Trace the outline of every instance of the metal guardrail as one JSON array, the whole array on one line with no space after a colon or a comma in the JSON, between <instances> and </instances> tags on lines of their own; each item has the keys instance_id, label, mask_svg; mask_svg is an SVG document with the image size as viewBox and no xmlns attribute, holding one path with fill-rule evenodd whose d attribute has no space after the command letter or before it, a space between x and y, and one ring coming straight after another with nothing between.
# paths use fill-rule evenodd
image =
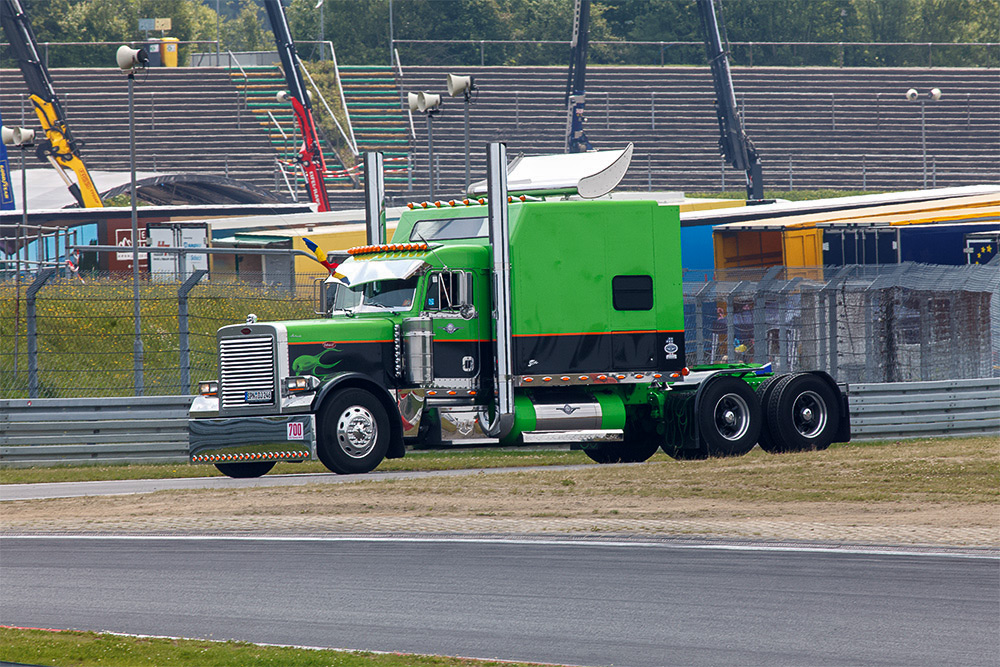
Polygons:
<instances>
[{"instance_id":1,"label":"metal guardrail","mask_svg":"<svg viewBox=\"0 0 1000 667\"><path fill-rule=\"evenodd\" d=\"M48 465L92 463L123 463L186 462L188 449L187 416L192 396L153 396L146 397L81 398L67 399L14 399L0 400L0 466L20 467Z\"/></svg>"},{"instance_id":2,"label":"metal guardrail","mask_svg":"<svg viewBox=\"0 0 1000 667\"><path fill-rule=\"evenodd\" d=\"M187 414L192 396L155 396L69 399L0 399L0 466L17 467L88 463L185 463L188 449ZM853 438L861 440L968 435L1000 435L1000 378L922 382L857 384L849 386Z\"/></svg>"},{"instance_id":3,"label":"metal guardrail","mask_svg":"<svg viewBox=\"0 0 1000 667\"><path fill-rule=\"evenodd\" d=\"M989 435L1000 436L1000 378L917 382L858 384L849 386L852 435L858 439L870 439L970 435Z\"/></svg>"}]
</instances>

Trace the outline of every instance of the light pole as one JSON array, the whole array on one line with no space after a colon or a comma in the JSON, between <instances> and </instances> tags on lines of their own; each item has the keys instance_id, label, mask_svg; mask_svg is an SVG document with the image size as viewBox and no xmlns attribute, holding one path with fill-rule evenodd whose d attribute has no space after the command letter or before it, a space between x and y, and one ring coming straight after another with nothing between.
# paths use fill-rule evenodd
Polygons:
<instances>
[{"instance_id":1,"label":"light pole","mask_svg":"<svg viewBox=\"0 0 1000 667\"><path fill-rule=\"evenodd\" d=\"M465 166L465 190L468 190L470 183L470 157L469 134L469 109L471 102L471 92L477 89L472 76L462 76L447 74L447 88L450 96L455 97L462 93L464 100L464 136Z\"/></svg>"},{"instance_id":2,"label":"light pole","mask_svg":"<svg viewBox=\"0 0 1000 667\"><path fill-rule=\"evenodd\" d=\"M325 60L325 34L324 15L323 10L324 0L319 0L314 7L319 9L320 37L320 59L321 61Z\"/></svg>"},{"instance_id":3,"label":"light pole","mask_svg":"<svg viewBox=\"0 0 1000 667\"><path fill-rule=\"evenodd\" d=\"M216 49L217 61L216 66L221 67L220 41L220 0L216 0L216 12L217 16L216 35Z\"/></svg>"},{"instance_id":4,"label":"light pole","mask_svg":"<svg viewBox=\"0 0 1000 667\"><path fill-rule=\"evenodd\" d=\"M22 213L20 226L16 228L14 245L15 251L15 300L14 323L14 366L13 371L16 378L18 371L18 330L20 293L21 255L20 242L22 230L27 231L27 199L25 150L34 146L34 131L26 128L18 127L1 127L0 135L4 144L20 148L22 190L21 203Z\"/></svg>"},{"instance_id":5,"label":"light pole","mask_svg":"<svg viewBox=\"0 0 1000 667\"><path fill-rule=\"evenodd\" d=\"M428 153L430 182L429 183L429 199L434 200L434 188L435 169L433 147L432 117L439 112L442 103L440 95L430 93L420 92L418 93L409 93L408 98L410 109L419 111L425 113L427 119L428 141Z\"/></svg>"},{"instance_id":6,"label":"light pole","mask_svg":"<svg viewBox=\"0 0 1000 667\"><path fill-rule=\"evenodd\" d=\"M139 273L138 242L139 238L137 216L135 149L134 103L134 69L144 69L148 61L148 56L143 49L137 50L122 44L116 55L117 64L128 79L129 138L130 164L131 237L132 253L133 285L134 335L133 351L135 395L141 397L144 393L143 366L143 349L141 337L141 327L139 293Z\"/></svg>"},{"instance_id":7,"label":"light pole","mask_svg":"<svg viewBox=\"0 0 1000 667\"><path fill-rule=\"evenodd\" d=\"M906 100L913 102L919 100L920 105L921 125L922 170L923 172L923 189L927 189L927 163L926 140L925 100L920 95L916 89L912 88L906 92ZM942 94L940 89L935 87L930 89L925 96L936 102L940 100Z\"/></svg>"}]
</instances>

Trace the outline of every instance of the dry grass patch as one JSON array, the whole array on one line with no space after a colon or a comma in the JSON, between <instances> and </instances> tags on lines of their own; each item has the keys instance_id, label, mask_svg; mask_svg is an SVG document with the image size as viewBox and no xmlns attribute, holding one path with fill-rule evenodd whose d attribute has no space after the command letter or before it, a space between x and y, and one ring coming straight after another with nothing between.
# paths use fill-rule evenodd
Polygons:
<instances>
[{"instance_id":1,"label":"dry grass patch","mask_svg":"<svg viewBox=\"0 0 1000 667\"><path fill-rule=\"evenodd\" d=\"M771 456L758 450L743 458L692 462L658 460L643 464L581 467L573 470L534 470L496 474L472 473L466 476L281 487L158 492L144 495L8 502L0 506L0 529L8 531L87 531L226 532L494 532L511 533L622 532L890 542L922 542L1000 546L1000 442L990 438L961 438L844 446L821 452Z\"/></svg>"}]
</instances>

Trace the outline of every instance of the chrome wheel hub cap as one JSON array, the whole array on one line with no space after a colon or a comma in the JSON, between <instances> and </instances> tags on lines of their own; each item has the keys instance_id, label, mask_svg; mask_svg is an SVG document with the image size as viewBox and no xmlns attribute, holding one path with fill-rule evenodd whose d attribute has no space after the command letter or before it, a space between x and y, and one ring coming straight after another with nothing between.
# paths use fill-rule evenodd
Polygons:
<instances>
[{"instance_id":1,"label":"chrome wheel hub cap","mask_svg":"<svg viewBox=\"0 0 1000 667\"><path fill-rule=\"evenodd\" d=\"M361 406L351 406L342 413L337 423L337 438L340 448L349 456L353 458L362 458L371 452L377 440L377 424L373 415L365 408Z\"/></svg>"},{"instance_id":2,"label":"chrome wheel hub cap","mask_svg":"<svg viewBox=\"0 0 1000 667\"><path fill-rule=\"evenodd\" d=\"M745 400L737 394L726 394L720 398L715 407L714 412L716 428L722 437L730 441L737 441L746 434L750 426L750 412L749 407Z\"/></svg>"},{"instance_id":3,"label":"chrome wheel hub cap","mask_svg":"<svg viewBox=\"0 0 1000 667\"><path fill-rule=\"evenodd\" d=\"M825 430L828 422L828 409L826 404L816 392L807 391L796 397L793 405L792 416L795 429L802 436L808 438L815 438Z\"/></svg>"}]
</instances>

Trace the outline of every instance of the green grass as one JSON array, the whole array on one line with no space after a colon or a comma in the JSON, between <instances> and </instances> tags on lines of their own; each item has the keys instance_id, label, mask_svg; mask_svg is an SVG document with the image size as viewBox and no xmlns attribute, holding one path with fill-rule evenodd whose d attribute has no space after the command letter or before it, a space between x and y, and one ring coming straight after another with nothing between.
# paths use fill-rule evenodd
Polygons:
<instances>
[{"instance_id":1,"label":"green grass","mask_svg":"<svg viewBox=\"0 0 1000 667\"><path fill-rule=\"evenodd\" d=\"M593 462L581 451L521 449L501 449L485 448L473 450L409 452L403 459L387 459L379 466L378 471L413 471L582 464ZM159 479L222 476L213 465L184 464L161 464L81 465L0 469L0 484L95 481L135 479ZM279 463L269 474L297 474L329 472L320 462L309 461L302 463ZM666 455L659 454L664 460Z\"/></svg>"},{"instance_id":2,"label":"green grass","mask_svg":"<svg viewBox=\"0 0 1000 667\"><path fill-rule=\"evenodd\" d=\"M72 631L53 631L0 627L0 660L53 667L170 667L179 666L216 667L430 667L487 667L500 666L498 662L446 657L311 649L258 645L242 642L221 642L198 640L140 637ZM528 664L504 662L505 666Z\"/></svg>"}]
</instances>

